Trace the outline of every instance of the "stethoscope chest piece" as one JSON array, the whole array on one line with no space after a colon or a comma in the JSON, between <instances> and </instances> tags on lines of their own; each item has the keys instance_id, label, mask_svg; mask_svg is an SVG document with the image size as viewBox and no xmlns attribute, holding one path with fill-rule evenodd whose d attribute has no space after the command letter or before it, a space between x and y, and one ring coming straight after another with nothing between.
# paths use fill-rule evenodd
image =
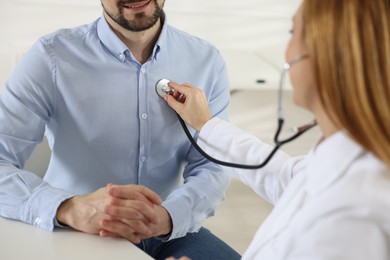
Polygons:
<instances>
[{"instance_id":1,"label":"stethoscope chest piece","mask_svg":"<svg viewBox=\"0 0 390 260\"><path fill-rule=\"evenodd\" d=\"M167 79L160 79L156 84L155 88L158 95L162 98L167 95L171 95L173 92L169 85L167 84L171 81Z\"/></svg>"}]
</instances>

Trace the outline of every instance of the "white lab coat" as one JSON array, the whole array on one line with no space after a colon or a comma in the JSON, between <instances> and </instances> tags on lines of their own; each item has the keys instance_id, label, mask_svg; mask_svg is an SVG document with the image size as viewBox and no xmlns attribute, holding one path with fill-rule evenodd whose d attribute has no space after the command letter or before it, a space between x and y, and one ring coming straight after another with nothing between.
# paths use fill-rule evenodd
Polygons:
<instances>
[{"instance_id":1,"label":"white lab coat","mask_svg":"<svg viewBox=\"0 0 390 260\"><path fill-rule=\"evenodd\" d=\"M341 131L319 143L305 158L291 158L281 152L263 169L256 170L228 169L243 182L268 201L274 204L274 209L264 223L260 227L242 259L254 260L305 259L309 260L339 259L345 260L390 259L390 171L382 161L366 151ZM269 153L271 147L261 142L256 138L215 117L205 125L200 133L198 142L207 153L222 160L247 164L259 164Z\"/></svg>"}]
</instances>

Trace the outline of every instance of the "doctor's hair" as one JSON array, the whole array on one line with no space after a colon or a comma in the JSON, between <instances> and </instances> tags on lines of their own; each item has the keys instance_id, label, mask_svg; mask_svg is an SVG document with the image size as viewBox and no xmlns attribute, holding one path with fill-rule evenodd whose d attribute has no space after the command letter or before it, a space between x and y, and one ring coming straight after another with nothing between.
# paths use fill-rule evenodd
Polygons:
<instances>
[{"instance_id":1,"label":"doctor's hair","mask_svg":"<svg viewBox=\"0 0 390 260\"><path fill-rule=\"evenodd\" d=\"M358 143L384 161L390 169L390 0L304 0L303 8L304 39L312 64L316 88L323 106L336 126L344 130Z\"/></svg>"}]
</instances>

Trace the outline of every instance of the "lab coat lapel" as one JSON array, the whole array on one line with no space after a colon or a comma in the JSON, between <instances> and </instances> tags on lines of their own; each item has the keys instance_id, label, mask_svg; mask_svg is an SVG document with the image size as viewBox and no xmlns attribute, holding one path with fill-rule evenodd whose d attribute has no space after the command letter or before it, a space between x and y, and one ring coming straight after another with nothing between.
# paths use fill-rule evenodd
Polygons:
<instances>
[{"instance_id":1,"label":"lab coat lapel","mask_svg":"<svg viewBox=\"0 0 390 260\"><path fill-rule=\"evenodd\" d=\"M300 209L307 197L306 192L299 192L298 190L302 187L304 187L307 179L306 176L306 170L295 177L293 179L272 211L257 233L256 236L256 240L261 242L257 245L259 248L263 248L272 242L277 236L283 232L285 232L291 221L291 220L297 213ZM305 159L306 161L310 156Z\"/></svg>"},{"instance_id":2,"label":"lab coat lapel","mask_svg":"<svg viewBox=\"0 0 390 260\"><path fill-rule=\"evenodd\" d=\"M341 178L342 178L346 171L356 158L362 155L365 151L356 143L343 132L339 132L325 140L314 149L313 150L313 155L307 167L307 171L309 174L306 189L309 195L313 195L318 194L325 190L335 182Z\"/></svg>"},{"instance_id":3,"label":"lab coat lapel","mask_svg":"<svg viewBox=\"0 0 390 260\"><path fill-rule=\"evenodd\" d=\"M271 248L277 252L277 248L280 241L272 243L281 234L291 228L292 221L296 216L314 195L322 191L331 185L341 177L352 162L360 155L364 152L361 147L351 140L346 134L340 132L325 140L310 152L303 163L306 165L298 175L294 177L273 210L256 235L255 240L260 241L257 245L257 251L261 251L261 248L268 247L272 244Z\"/></svg>"}]
</instances>

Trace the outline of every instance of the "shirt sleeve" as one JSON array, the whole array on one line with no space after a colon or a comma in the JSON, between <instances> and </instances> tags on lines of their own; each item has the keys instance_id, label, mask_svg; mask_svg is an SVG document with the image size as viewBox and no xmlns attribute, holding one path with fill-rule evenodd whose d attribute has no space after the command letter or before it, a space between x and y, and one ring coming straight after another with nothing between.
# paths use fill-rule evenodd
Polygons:
<instances>
[{"instance_id":1,"label":"shirt sleeve","mask_svg":"<svg viewBox=\"0 0 390 260\"><path fill-rule=\"evenodd\" d=\"M224 172L223 168L205 159L192 145L187 156L187 164L184 170L184 184L172 193L163 204L170 214L173 225L173 229L169 239L172 239L185 236L189 232L197 232L201 227L205 219L214 215L217 207L224 199L226 190L230 182L230 176ZM222 57L218 54L216 60L216 71L214 71L215 79L205 91L206 95L208 99L210 108L213 114L227 120L228 118L228 106L230 101L229 84L228 76L226 67Z\"/></svg>"},{"instance_id":2,"label":"shirt sleeve","mask_svg":"<svg viewBox=\"0 0 390 260\"><path fill-rule=\"evenodd\" d=\"M258 138L238 128L219 118L214 117L213 119L209 120L201 130L198 140L198 144L211 156L223 161L241 164L252 165L257 165L262 163L272 151L273 147L260 141ZM231 173L252 189L271 204L275 204L281 196L294 175L302 170L301 157L293 158L290 157L282 151L278 151L265 167L253 170L224 167Z\"/></svg>"},{"instance_id":3,"label":"shirt sleeve","mask_svg":"<svg viewBox=\"0 0 390 260\"><path fill-rule=\"evenodd\" d=\"M24 165L36 145L43 140L46 125L49 121L50 115L54 112L52 100L52 96L55 66L52 61L49 50L45 46L44 42L38 41L24 57L6 83L5 88L0 97L0 212L1 216L18 220L35 225L46 230L52 230L54 226L56 213L59 203L73 195L65 191L57 189L49 185L33 173L23 170Z\"/></svg>"}]
</instances>

